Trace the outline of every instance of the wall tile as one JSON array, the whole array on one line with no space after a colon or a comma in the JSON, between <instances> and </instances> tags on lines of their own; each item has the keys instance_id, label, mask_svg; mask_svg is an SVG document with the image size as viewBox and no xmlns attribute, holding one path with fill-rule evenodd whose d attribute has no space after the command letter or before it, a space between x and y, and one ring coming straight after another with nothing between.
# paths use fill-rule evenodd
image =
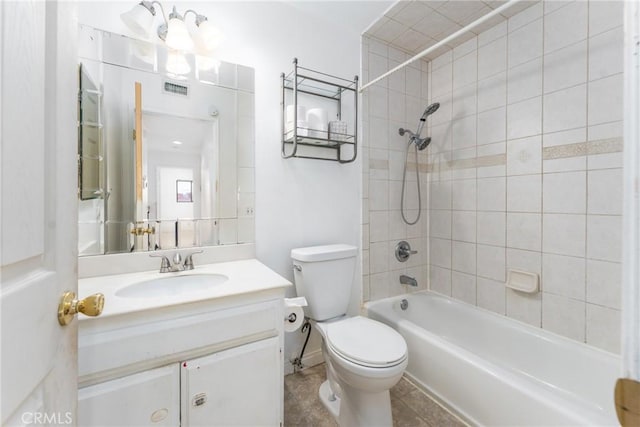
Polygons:
<instances>
[{"instance_id":1,"label":"wall tile","mask_svg":"<svg viewBox=\"0 0 640 427\"><path fill-rule=\"evenodd\" d=\"M449 63L448 65L444 66L433 71L431 75L431 84L432 96L436 98L452 91L453 73L452 64Z\"/></svg>"},{"instance_id":2,"label":"wall tile","mask_svg":"<svg viewBox=\"0 0 640 427\"><path fill-rule=\"evenodd\" d=\"M542 156L541 139L540 135L532 137L507 141L507 175L517 175L536 174L541 172L541 160Z\"/></svg>"},{"instance_id":3,"label":"wall tile","mask_svg":"<svg viewBox=\"0 0 640 427\"><path fill-rule=\"evenodd\" d=\"M515 213L509 212L507 215L507 247L512 248L540 251L542 244L542 227L540 214L526 213Z\"/></svg>"},{"instance_id":4,"label":"wall tile","mask_svg":"<svg viewBox=\"0 0 640 427\"><path fill-rule=\"evenodd\" d=\"M370 290L370 299L375 301L376 300L386 298L392 296L390 286L389 288L390 280L390 276L389 272L384 272L382 273L372 274L369 276L370 280L369 286Z\"/></svg>"},{"instance_id":5,"label":"wall tile","mask_svg":"<svg viewBox=\"0 0 640 427\"><path fill-rule=\"evenodd\" d=\"M452 285L451 281L452 277L452 271L449 269L439 267L431 264L429 273L430 275L430 289L435 292L446 295L451 295L452 291Z\"/></svg>"},{"instance_id":6,"label":"wall tile","mask_svg":"<svg viewBox=\"0 0 640 427\"><path fill-rule=\"evenodd\" d=\"M544 56L544 93L548 93L574 86L579 84L586 83L587 79L587 41L585 40L558 50Z\"/></svg>"},{"instance_id":7,"label":"wall tile","mask_svg":"<svg viewBox=\"0 0 640 427\"><path fill-rule=\"evenodd\" d=\"M506 253L504 247L484 245L477 244L477 274L478 276L504 282L506 278L505 272L506 264Z\"/></svg>"},{"instance_id":8,"label":"wall tile","mask_svg":"<svg viewBox=\"0 0 640 427\"><path fill-rule=\"evenodd\" d=\"M478 105L477 107L480 112L506 105L507 83L507 72L501 72L478 82Z\"/></svg>"},{"instance_id":9,"label":"wall tile","mask_svg":"<svg viewBox=\"0 0 640 427\"><path fill-rule=\"evenodd\" d=\"M588 19L588 9L589 3L585 1L577 1L544 16L544 49L545 53L551 52L579 41L583 40L587 37Z\"/></svg>"},{"instance_id":10,"label":"wall tile","mask_svg":"<svg viewBox=\"0 0 640 427\"><path fill-rule=\"evenodd\" d=\"M375 211L370 213L370 221L369 225L370 235L370 242L378 242L385 241L389 239L388 227L389 221L389 215L388 211Z\"/></svg>"},{"instance_id":11,"label":"wall tile","mask_svg":"<svg viewBox=\"0 0 640 427\"><path fill-rule=\"evenodd\" d=\"M430 208L433 209L452 209L452 181L439 181L437 182L432 182L430 186L430 195L431 193Z\"/></svg>"},{"instance_id":12,"label":"wall tile","mask_svg":"<svg viewBox=\"0 0 640 427\"><path fill-rule=\"evenodd\" d=\"M614 29L595 36L589 39L589 80L595 80L623 72L624 53L624 35L622 27L618 27Z\"/></svg>"},{"instance_id":13,"label":"wall tile","mask_svg":"<svg viewBox=\"0 0 640 427\"><path fill-rule=\"evenodd\" d=\"M374 180L370 182L370 201L369 208L371 211L382 210L388 210L389 206L389 196L388 198L389 185L387 181L378 180Z\"/></svg>"},{"instance_id":14,"label":"wall tile","mask_svg":"<svg viewBox=\"0 0 640 427\"><path fill-rule=\"evenodd\" d=\"M542 17L543 13L543 2L539 2L532 6L527 8L513 16L508 20L508 31L511 32L529 23Z\"/></svg>"},{"instance_id":15,"label":"wall tile","mask_svg":"<svg viewBox=\"0 0 640 427\"><path fill-rule=\"evenodd\" d=\"M591 82L590 81L588 89L588 124L593 125L603 123L619 121L623 119L622 109L623 101L622 97L623 93L623 86L622 73Z\"/></svg>"},{"instance_id":16,"label":"wall tile","mask_svg":"<svg viewBox=\"0 0 640 427\"><path fill-rule=\"evenodd\" d=\"M476 117L475 115L453 121L452 129L452 140L453 150L458 149L472 147L476 145Z\"/></svg>"},{"instance_id":17,"label":"wall tile","mask_svg":"<svg viewBox=\"0 0 640 427\"><path fill-rule=\"evenodd\" d=\"M432 237L438 237L442 239L451 239L451 228L452 218L451 211L442 211L431 210L429 213L429 235Z\"/></svg>"},{"instance_id":18,"label":"wall tile","mask_svg":"<svg viewBox=\"0 0 640 427\"><path fill-rule=\"evenodd\" d=\"M489 245L504 246L506 242L506 214L502 212L479 212L477 214L477 242L480 243Z\"/></svg>"},{"instance_id":19,"label":"wall tile","mask_svg":"<svg viewBox=\"0 0 640 427\"><path fill-rule=\"evenodd\" d=\"M585 302L547 293L543 293L542 297L543 301L542 310L542 324L543 328L548 330L581 342L585 342L585 314L586 306Z\"/></svg>"},{"instance_id":20,"label":"wall tile","mask_svg":"<svg viewBox=\"0 0 640 427\"><path fill-rule=\"evenodd\" d=\"M507 64L507 37L502 37L478 49L478 79L480 80L506 70Z\"/></svg>"},{"instance_id":21,"label":"wall tile","mask_svg":"<svg viewBox=\"0 0 640 427\"><path fill-rule=\"evenodd\" d=\"M548 173L543 175L543 211L546 213L569 213L582 214L586 213L586 171L580 171L578 172Z\"/></svg>"},{"instance_id":22,"label":"wall tile","mask_svg":"<svg viewBox=\"0 0 640 427\"><path fill-rule=\"evenodd\" d=\"M621 341L620 335L621 313L620 311L591 304L586 304L586 342L591 345L613 353L620 353Z\"/></svg>"},{"instance_id":23,"label":"wall tile","mask_svg":"<svg viewBox=\"0 0 640 427\"><path fill-rule=\"evenodd\" d=\"M471 84L454 90L452 96L452 114L454 118L460 118L476 114L477 98L476 82ZM416 116L420 118L420 115Z\"/></svg>"},{"instance_id":24,"label":"wall tile","mask_svg":"<svg viewBox=\"0 0 640 427\"><path fill-rule=\"evenodd\" d=\"M586 278L586 260L583 258L565 256L545 253L543 256L543 274L541 283L543 291L550 293L580 300L585 300Z\"/></svg>"},{"instance_id":25,"label":"wall tile","mask_svg":"<svg viewBox=\"0 0 640 427\"><path fill-rule=\"evenodd\" d=\"M492 27L482 32L478 36L478 46L481 47L499 38L507 35L507 21L503 21Z\"/></svg>"},{"instance_id":26,"label":"wall tile","mask_svg":"<svg viewBox=\"0 0 640 427\"><path fill-rule=\"evenodd\" d=\"M508 96L507 103L511 104L541 95L542 93L542 63L543 65L542 56L533 60L511 68L508 73Z\"/></svg>"},{"instance_id":27,"label":"wall tile","mask_svg":"<svg viewBox=\"0 0 640 427\"><path fill-rule=\"evenodd\" d=\"M596 259L616 262L620 262L622 257L622 227L621 216L587 215L587 258Z\"/></svg>"},{"instance_id":28,"label":"wall tile","mask_svg":"<svg viewBox=\"0 0 640 427\"><path fill-rule=\"evenodd\" d=\"M385 240L385 242L372 242L370 245L370 273L373 274L378 273L385 272L389 270L389 259L388 244Z\"/></svg>"},{"instance_id":29,"label":"wall tile","mask_svg":"<svg viewBox=\"0 0 640 427\"><path fill-rule=\"evenodd\" d=\"M452 182L452 205L454 210L476 210L476 180L466 180L457 180Z\"/></svg>"},{"instance_id":30,"label":"wall tile","mask_svg":"<svg viewBox=\"0 0 640 427\"><path fill-rule=\"evenodd\" d=\"M536 97L513 104L508 105L507 110L507 139L517 139L540 134L542 127L542 97Z\"/></svg>"},{"instance_id":31,"label":"wall tile","mask_svg":"<svg viewBox=\"0 0 640 427\"><path fill-rule=\"evenodd\" d=\"M474 51L458 59L454 60L453 67L453 89L459 88L470 84L477 80L477 53Z\"/></svg>"},{"instance_id":32,"label":"wall tile","mask_svg":"<svg viewBox=\"0 0 640 427\"><path fill-rule=\"evenodd\" d=\"M621 264L617 263L587 259L586 290L586 301L593 304L596 304L619 310L621 307L621 284L622 268Z\"/></svg>"},{"instance_id":33,"label":"wall tile","mask_svg":"<svg viewBox=\"0 0 640 427\"><path fill-rule=\"evenodd\" d=\"M542 303L542 298L540 294L528 294L510 289L506 289L506 315L510 317L537 327L541 327Z\"/></svg>"},{"instance_id":34,"label":"wall tile","mask_svg":"<svg viewBox=\"0 0 640 427\"><path fill-rule=\"evenodd\" d=\"M523 63L527 62L542 55L543 43L543 23L541 18L518 29L508 34L508 67L511 68Z\"/></svg>"},{"instance_id":35,"label":"wall tile","mask_svg":"<svg viewBox=\"0 0 640 427\"><path fill-rule=\"evenodd\" d=\"M595 1L589 2L589 35L592 36L613 28L618 27L623 25L624 21L623 15L624 1L616 0L607 2Z\"/></svg>"},{"instance_id":36,"label":"wall tile","mask_svg":"<svg viewBox=\"0 0 640 427\"><path fill-rule=\"evenodd\" d=\"M453 211L452 218L452 238L455 240L467 242L476 242L476 211Z\"/></svg>"},{"instance_id":37,"label":"wall tile","mask_svg":"<svg viewBox=\"0 0 640 427\"><path fill-rule=\"evenodd\" d=\"M431 264L437 266L449 269L451 269L451 261L452 245L452 241L447 239L429 238L430 256L430 260Z\"/></svg>"},{"instance_id":38,"label":"wall tile","mask_svg":"<svg viewBox=\"0 0 640 427\"><path fill-rule=\"evenodd\" d=\"M452 241L452 269L458 271L470 274L476 274L476 244L464 242Z\"/></svg>"},{"instance_id":39,"label":"wall tile","mask_svg":"<svg viewBox=\"0 0 640 427\"><path fill-rule=\"evenodd\" d=\"M508 270L521 270L537 274L540 278L542 270L541 252L507 248L506 252L506 269L508 274Z\"/></svg>"},{"instance_id":40,"label":"wall tile","mask_svg":"<svg viewBox=\"0 0 640 427\"><path fill-rule=\"evenodd\" d=\"M580 257L585 257L586 235L585 237L586 223L586 219L585 215L554 214L543 214L543 252Z\"/></svg>"},{"instance_id":41,"label":"wall tile","mask_svg":"<svg viewBox=\"0 0 640 427\"><path fill-rule=\"evenodd\" d=\"M406 111L405 94L402 92L397 92L393 90L388 90L388 103L389 119L395 121L401 121L406 120Z\"/></svg>"},{"instance_id":42,"label":"wall tile","mask_svg":"<svg viewBox=\"0 0 640 427\"><path fill-rule=\"evenodd\" d=\"M477 119L477 145L483 145L506 140L506 107L501 107L495 109L486 111L478 114Z\"/></svg>"},{"instance_id":43,"label":"wall tile","mask_svg":"<svg viewBox=\"0 0 640 427\"><path fill-rule=\"evenodd\" d=\"M506 177L496 177L494 178L483 178L477 180L477 210L488 211L505 211L506 207Z\"/></svg>"},{"instance_id":44,"label":"wall tile","mask_svg":"<svg viewBox=\"0 0 640 427\"><path fill-rule=\"evenodd\" d=\"M505 314L505 304L506 300L504 282L501 282L489 279L478 277L477 280L477 305L482 308L501 314Z\"/></svg>"},{"instance_id":45,"label":"wall tile","mask_svg":"<svg viewBox=\"0 0 640 427\"><path fill-rule=\"evenodd\" d=\"M544 95L543 107L544 111L543 117L544 127L544 133L555 132L570 129L578 128L586 126L587 106L587 86L584 84Z\"/></svg>"},{"instance_id":46,"label":"wall tile","mask_svg":"<svg viewBox=\"0 0 640 427\"><path fill-rule=\"evenodd\" d=\"M452 272L451 289L451 295L455 298L473 305L476 305L476 276L455 271Z\"/></svg>"},{"instance_id":47,"label":"wall tile","mask_svg":"<svg viewBox=\"0 0 640 427\"><path fill-rule=\"evenodd\" d=\"M588 214L602 214L621 215L623 204L622 194L623 182L623 173L621 168L609 169L588 171Z\"/></svg>"},{"instance_id":48,"label":"wall tile","mask_svg":"<svg viewBox=\"0 0 640 427\"><path fill-rule=\"evenodd\" d=\"M533 175L510 176L507 180L507 211L512 212L524 212L537 213L541 212L542 186L542 175L537 174Z\"/></svg>"}]
</instances>

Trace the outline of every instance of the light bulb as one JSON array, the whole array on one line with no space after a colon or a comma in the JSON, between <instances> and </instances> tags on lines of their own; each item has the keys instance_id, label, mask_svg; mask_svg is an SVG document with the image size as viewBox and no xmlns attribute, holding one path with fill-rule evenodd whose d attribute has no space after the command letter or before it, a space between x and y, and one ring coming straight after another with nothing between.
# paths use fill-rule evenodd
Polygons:
<instances>
[{"instance_id":1,"label":"light bulb","mask_svg":"<svg viewBox=\"0 0 640 427\"><path fill-rule=\"evenodd\" d=\"M167 32L165 42L169 48L177 50L188 51L193 48L194 44L184 21L178 17L174 17L168 20Z\"/></svg>"}]
</instances>

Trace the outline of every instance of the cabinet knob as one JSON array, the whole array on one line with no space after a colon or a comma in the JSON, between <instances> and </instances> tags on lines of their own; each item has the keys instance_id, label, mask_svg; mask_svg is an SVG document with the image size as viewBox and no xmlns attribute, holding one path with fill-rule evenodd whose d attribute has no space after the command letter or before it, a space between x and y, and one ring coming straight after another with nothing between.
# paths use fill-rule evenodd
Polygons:
<instances>
[{"instance_id":1,"label":"cabinet knob","mask_svg":"<svg viewBox=\"0 0 640 427\"><path fill-rule=\"evenodd\" d=\"M66 326L72 321L75 314L80 313L93 317L98 316L102 313L105 299L103 293L98 293L89 296L83 299L76 299L76 293L67 290L62 296L58 308L58 320L61 326Z\"/></svg>"}]
</instances>

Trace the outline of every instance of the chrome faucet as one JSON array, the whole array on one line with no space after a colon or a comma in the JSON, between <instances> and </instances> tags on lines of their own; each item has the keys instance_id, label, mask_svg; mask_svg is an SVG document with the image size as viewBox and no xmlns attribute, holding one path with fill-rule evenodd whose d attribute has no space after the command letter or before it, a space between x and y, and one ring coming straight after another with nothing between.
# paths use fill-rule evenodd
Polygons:
<instances>
[{"instance_id":1,"label":"chrome faucet","mask_svg":"<svg viewBox=\"0 0 640 427\"><path fill-rule=\"evenodd\" d=\"M400 241L395 248L395 253L396 259L400 262L405 262L409 259L410 255L417 254L417 251L412 250L410 244L406 241Z\"/></svg>"},{"instance_id":2,"label":"chrome faucet","mask_svg":"<svg viewBox=\"0 0 640 427\"><path fill-rule=\"evenodd\" d=\"M400 283L406 285L412 286L413 287L417 287L418 285L417 281L415 278L405 275L401 275L400 278Z\"/></svg>"},{"instance_id":3,"label":"chrome faucet","mask_svg":"<svg viewBox=\"0 0 640 427\"><path fill-rule=\"evenodd\" d=\"M162 254L149 254L150 257L158 257L162 258L159 272L162 273L172 272L176 272L194 269L194 265L192 256L195 254L201 253L204 251L200 250L189 253L185 258L183 263L182 260L182 256L180 252L176 252L172 258L173 262L171 262L167 256Z\"/></svg>"}]
</instances>

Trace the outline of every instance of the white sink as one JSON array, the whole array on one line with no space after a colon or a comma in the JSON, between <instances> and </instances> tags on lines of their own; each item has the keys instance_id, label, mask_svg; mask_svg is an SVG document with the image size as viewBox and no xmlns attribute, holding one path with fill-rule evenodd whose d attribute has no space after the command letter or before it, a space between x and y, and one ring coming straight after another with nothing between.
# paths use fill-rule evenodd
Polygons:
<instances>
[{"instance_id":1,"label":"white sink","mask_svg":"<svg viewBox=\"0 0 640 427\"><path fill-rule=\"evenodd\" d=\"M116 291L115 295L119 297L130 298L150 298L176 296L198 293L208 290L227 281L228 277L221 274L192 274L188 275L179 275L168 277L156 278L131 284Z\"/></svg>"}]
</instances>

